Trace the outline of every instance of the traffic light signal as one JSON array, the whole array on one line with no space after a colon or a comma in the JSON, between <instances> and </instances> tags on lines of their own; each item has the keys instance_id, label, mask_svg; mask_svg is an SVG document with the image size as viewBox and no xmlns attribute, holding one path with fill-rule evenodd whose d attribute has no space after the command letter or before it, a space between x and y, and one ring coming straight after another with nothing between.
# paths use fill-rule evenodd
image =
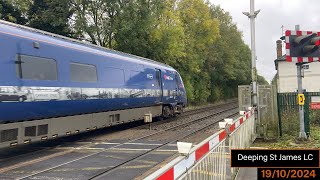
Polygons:
<instances>
[{"instance_id":1,"label":"traffic light signal","mask_svg":"<svg viewBox=\"0 0 320 180\"><path fill-rule=\"evenodd\" d=\"M290 62L299 62L297 63L308 62L319 61L320 53L320 32L302 31L286 31L286 37L285 35L286 45L286 60Z\"/></svg>"}]
</instances>

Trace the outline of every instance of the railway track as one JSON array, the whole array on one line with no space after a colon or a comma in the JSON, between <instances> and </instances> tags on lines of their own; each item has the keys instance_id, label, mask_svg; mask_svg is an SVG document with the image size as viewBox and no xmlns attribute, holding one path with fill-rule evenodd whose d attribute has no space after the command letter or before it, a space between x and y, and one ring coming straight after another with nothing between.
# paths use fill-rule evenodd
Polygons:
<instances>
[{"instance_id":1,"label":"railway track","mask_svg":"<svg viewBox=\"0 0 320 180\"><path fill-rule=\"evenodd\" d=\"M225 104L216 105L198 109L192 110L187 111L180 115L176 117L170 119L162 120L158 120L154 122L151 124L153 129L163 129L167 127L168 126L174 126L184 122L191 121L192 121L192 118L189 118L190 116L199 114L199 117L195 117L198 119L201 117L205 117L206 115L204 114L205 112L210 113L213 111L216 111L223 110L230 107L230 104L236 104L236 101L230 101L229 103ZM140 126L134 127L137 129L147 129L149 128L149 124L145 124ZM236 107L238 106L233 106Z\"/></svg>"},{"instance_id":2,"label":"railway track","mask_svg":"<svg viewBox=\"0 0 320 180\"><path fill-rule=\"evenodd\" d=\"M71 159L53 166L40 170L36 170L32 172L27 172L28 175L22 176L17 177L16 179L46 179L48 174L55 172L59 172L59 168L68 166L68 165L82 162L90 158L95 157L114 149L120 148L125 145L130 144L138 143L142 140L151 139L154 137L159 136L166 133L170 131L180 130L189 126L193 124L202 122L221 114L237 109L237 106L222 105L220 106L215 106L214 108L218 111L214 113L206 116L191 120L187 121L181 121L175 124L158 131L144 136L120 143L116 143L107 148L90 153L86 155ZM187 133L177 133L175 137L151 148L128 159L110 167L103 168L98 170L94 173L86 176L84 179L98 179L104 177L105 180L105 176L116 171L120 168L131 163L136 160L143 158L151 153L175 142L189 137L196 133L218 123L221 119L212 122L208 124L208 123L203 127L199 128ZM54 157L63 156L68 154L79 149L89 149L96 144L94 143L90 144L86 144L73 149L54 154L52 156L48 157L37 158L27 162L14 165L4 168L0 168L0 173L10 172L16 169L22 169L27 166L35 164L39 162L54 158ZM204 112L209 110L213 108L213 107L209 107L201 110L189 111L193 114ZM237 110L236 112L228 116L233 116L239 112ZM160 125L163 124L162 120L161 122L156 122ZM182 116L178 118L185 117L186 116ZM164 120L164 124L166 123Z\"/></svg>"},{"instance_id":3,"label":"railway track","mask_svg":"<svg viewBox=\"0 0 320 180\"><path fill-rule=\"evenodd\" d=\"M187 138L198 132L200 132L207 128L217 124L219 122L223 120L224 120L224 118L215 121L209 124L208 126L202 127L198 129L188 133L184 135L180 135L179 133L178 137L173 139L173 140L166 142L151 149L129 160L125 161L125 162L98 174L95 175L89 178L90 179L95 180L102 179L106 179L105 175L106 176L113 172L117 169L126 165L127 165L133 161L144 157L152 152L165 146L169 144L174 143ZM225 118L233 117L239 113L237 112ZM210 117L206 117L196 120L194 121L197 122ZM171 129L178 128L180 125L176 127L169 128L167 129ZM193 122L189 122L185 124L182 125L185 125ZM111 175L110 177L112 177Z\"/></svg>"}]
</instances>

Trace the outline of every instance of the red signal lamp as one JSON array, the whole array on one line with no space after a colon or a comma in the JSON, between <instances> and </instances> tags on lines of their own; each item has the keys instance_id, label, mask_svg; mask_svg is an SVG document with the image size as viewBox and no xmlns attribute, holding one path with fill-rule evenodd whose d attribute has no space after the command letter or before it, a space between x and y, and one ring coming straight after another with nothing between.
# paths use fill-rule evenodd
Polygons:
<instances>
[{"instance_id":1,"label":"red signal lamp","mask_svg":"<svg viewBox=\"0 0 320 180\"><path fill-rule=\"evenodd\" d=\"M318 46L320 45L320 37L318 36L311 39L311 44Z\"/></svg>"}]
</instances>

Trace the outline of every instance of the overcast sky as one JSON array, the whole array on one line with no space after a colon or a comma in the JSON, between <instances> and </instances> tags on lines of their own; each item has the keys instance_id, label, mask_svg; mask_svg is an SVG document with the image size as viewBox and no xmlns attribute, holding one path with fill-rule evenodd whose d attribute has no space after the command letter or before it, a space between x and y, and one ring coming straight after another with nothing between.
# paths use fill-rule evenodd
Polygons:
<instances>
[{"instance_id":1,"label":"overcast sky","mask_svg":"<svg viewBox=\"0 0 320 180\"><path fill-rule=\"evenodd\" d=\"M255 0L255 10L261 9L261 11L256 19L256 49L258 73L263 76L270 82L275 73L274 60L276 57L276 42L282 35L282 31L281 26L283 25L285 30L294 30L295 25L299 24L301 30L320 31L320 14L319 12L320 0ZM233 21L237 24L239 29L243 32L243 37L246 43L251 47L250 32L250 21L242 12L250 12L250 0L210 0L210 2L216 5L220 5L224 10L229 12L233 18Z\"/></svg>"}]
</instances>

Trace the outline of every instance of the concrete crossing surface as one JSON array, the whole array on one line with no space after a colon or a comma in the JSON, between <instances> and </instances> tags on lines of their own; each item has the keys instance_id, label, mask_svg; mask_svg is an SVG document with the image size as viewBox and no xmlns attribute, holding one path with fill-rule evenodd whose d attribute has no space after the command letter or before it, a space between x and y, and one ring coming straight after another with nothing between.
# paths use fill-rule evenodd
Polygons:
<instances>
[{"instance_id":1,"label":"concrete crossing surface","mask_svg":"<svg viewBox=\"0 0 320 180\"><path fill-rule=\"evenodd\" d=\"M240 168L240 169L237 176L236 175L236 180L257 180L257 168Z\"/></svg>"}]
</instances>

